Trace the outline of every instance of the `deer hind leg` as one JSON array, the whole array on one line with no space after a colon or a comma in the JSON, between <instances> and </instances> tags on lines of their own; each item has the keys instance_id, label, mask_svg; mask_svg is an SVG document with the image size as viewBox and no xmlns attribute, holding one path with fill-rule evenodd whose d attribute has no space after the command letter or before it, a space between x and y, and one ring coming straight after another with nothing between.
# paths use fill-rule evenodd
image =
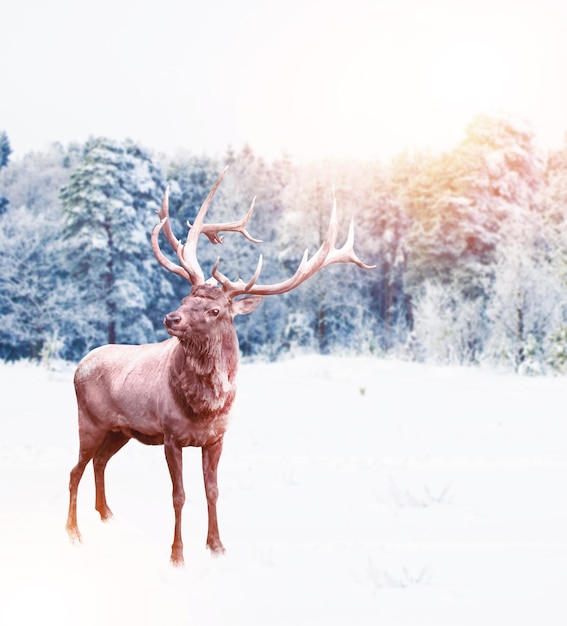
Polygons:
<instances>
[{"instance_id":1,"label":"deer hind leg","mask_svg":"<svg viewBox=\"0 0 567 626\"><path fill-rule=\"evenodd\" d=\"M218 527L217 512L216 506L218 498L217 468L222 451L223 441L222 437L216 443L202 448L202 457L203 473L208 511L208 523L207 546L215 556L224 553L225 549L220 539Z\"/></svg>"},{"instance_id":2,"label":"deer hind leg","mask_svg":"<svg viewBox=\"0 0 567 626\"><path fill-rule=\"evenodd\" d=\"M111 457L115 454L129 441L129 437L120 432L108 432L104 440L103 444L99 447L94 456L93 461L96 495L95 508L99 513L102 521L108 521L113 515L106 501L105 486L105 479L104 475L106 466Z\"/></svg>"},{"instance_id":3,"label":"deer hind leg","mask_svg":"<svg viewBox=\"0 0 567 626\"><path fill-rule=\"evenodd\" d=\"M85 442L85 437L81 437L78 464L71 470L69 486L70 497L68 515L66 527L69 536L72 541L81 541L81 537L77 523L77 514L76 512L78 487L86 466L93 457L98 449L102 444L104 440L105 434L101 433L100 435L88 437L88 443Z\"/></svg>"},{"instance_id":4,"label":"deer hind leg","mask_svg":"<svg viewBox=\"0 0 567 626\"><path fill-rule=\"evenodd\" d=\"M67 533L72 542L81 541L81 535L78 528L76 511L78 486L86 466L90 459L80 455L78 463L72 470L70 474L69 490L70 492L70 499L68 515L66 526Z\"/></svg>"}]
</instances>

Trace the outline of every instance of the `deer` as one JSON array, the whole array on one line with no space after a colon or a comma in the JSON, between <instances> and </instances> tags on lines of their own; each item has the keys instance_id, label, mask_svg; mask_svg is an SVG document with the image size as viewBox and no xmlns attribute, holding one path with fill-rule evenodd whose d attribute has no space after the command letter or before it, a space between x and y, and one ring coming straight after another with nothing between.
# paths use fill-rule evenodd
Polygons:
<instances>
[{"instance_id":1,"label":"deer","mask_svg":"<svg viewBox=\"0 0 567 626\"><path fill-rule=\"evenodd\" d=\"M163 445L173 488L174 532L170 561L173 566L184 566L182 531L182 511L185 500L182 467L183 447L201 447L203 475L208 514L207 547L214 556L226 552L219 535L217 515L218 487L217 470L235 396L239 349L234 317L253 313L265 296L281 294L296 288L324 267L336 263L353 263L366 271L376 266L363 264L354 251L354 226L351 220L347 241L341 249L335 247L338 231L336 198L333 188L333 205L326 239L311 259L306 250L295 274L279 283L262 285L257 283L262 266L262 254L251 279L231 281L220 271L218 258L207 281L197 259L197 241L202 233L215 245L223 242L222 232L236 232L255 243L262 243L247 232L246 226L254 211L255 197L245 216L240 221L212 224L204 223L207 210L228 168L224 168L202 205L183 245L173 234L169 217L169 186L165 189L157 223L151 234L151 248L159 264L166 270L188 281L192 288L176 310L165 315L163 323L170 337L162 342L137 345L108 344L94 349L81 360L75 371L74 384L78 410L79 455L77 463L70 472L68 515L66 529L72 543L83 541L77 523L77 496L79 483L89 461L93 462L95 486L95 508L103 522L110 520L113 514L107 503L105 491L105 469L109 460L132 438L148 445ZM158 237L162 232L180 263L172 262L161 250Z\"/></svg>"}]
</instances>

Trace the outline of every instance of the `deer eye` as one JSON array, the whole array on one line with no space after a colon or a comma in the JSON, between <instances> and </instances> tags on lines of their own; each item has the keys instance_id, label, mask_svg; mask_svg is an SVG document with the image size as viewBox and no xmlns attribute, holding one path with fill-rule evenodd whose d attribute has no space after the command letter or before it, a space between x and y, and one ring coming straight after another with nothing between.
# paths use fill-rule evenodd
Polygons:
<instances>
[{"instance_id":1,"label":"deer eye","mask_svg":"<svg viewBox=\"0 0 567 626\"><path fill-rule=\"evenodd\" d=\"M218 308L215 308L211 310L210 313L212 316L217 317L219 315L220 311Z\"/></svg>"}]
</instances>

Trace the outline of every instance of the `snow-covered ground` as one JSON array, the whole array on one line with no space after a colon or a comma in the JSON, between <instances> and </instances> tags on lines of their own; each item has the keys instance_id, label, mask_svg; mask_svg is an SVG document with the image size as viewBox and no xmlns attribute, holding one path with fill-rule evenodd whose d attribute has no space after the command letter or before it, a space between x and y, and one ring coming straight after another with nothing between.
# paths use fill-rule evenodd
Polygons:
<instances>
[{"instance_id":1,"label":"snow-covered ground","mask_svg":"<svg viewBox=\"0 0 567 626\"><path fill-rule=\"evenodd\" d=\"M219 524L227 555L214 559L205 549L206 509L198 449L184 451L187 502L184 511L185 569L172 569L168 563L173 530L171 487L162 448L132 442L111 460L107 472L108 498L116 518L102 525L95 510L92 471L89 465L80 487L78 517L84 543L71 546L65 532L68 473L77 460L77 429L71 370L50 371L26 364L0 365L0 625L189 625L193 626L436 625L567 624L567 379L519 377L467 369L429 367L385 360L303 357L276 364L249 364L241 366L238 402L220 466Z\"/></svg>"}]
</instances>

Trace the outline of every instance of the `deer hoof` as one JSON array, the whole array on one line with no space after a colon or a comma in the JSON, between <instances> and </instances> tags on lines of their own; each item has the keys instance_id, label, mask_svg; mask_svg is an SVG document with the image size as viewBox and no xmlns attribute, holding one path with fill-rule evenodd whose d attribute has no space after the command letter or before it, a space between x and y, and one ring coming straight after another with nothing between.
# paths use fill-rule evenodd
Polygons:
<instances>
[{"instance_id":1,"label":"deer hoof","mask_svg":"<svg viewBox=\"0 0 567 626\"><path fill-rule=\"evenodd\" d=\"M213 556L216 557L223 555L226 551L221 541L217 539L218 540L212 541L208 541L207 546Z\"/></svg>"},{"instance_id":2,"label":"deer hoof","mask_svg":"<svg viewBox=\"0 0 567 626\"><path fill-rule=\"evenodd\" d=\"M69 538L70 542L74 544L82 542L82 538L80 533L78 527L74 526L76 527L68 527L66 528Z\"/></svg>"},{"instance_id":3,"label":"deer hoof","mask_svg":"<svg viewBox=\"0 0 567 626\"><path fill-rule=\"evenodd\" d=\"M172 566L177 568L184 567L185 564L183 555L182 553L174 552L172 551L170 562Z\"/></svg>"},{"instance_id":4,"label":"deer hoof","mask_svg":"<svg viewBox=\"0 0 567 626\"><path fill-rule=\"evenodd\" d=\"M108 522L113 518L113 514L111 510L107 507L106 509L100 510L99 511L100 517L102 522L104 523Z\"/></svg>"}]
</instances>

